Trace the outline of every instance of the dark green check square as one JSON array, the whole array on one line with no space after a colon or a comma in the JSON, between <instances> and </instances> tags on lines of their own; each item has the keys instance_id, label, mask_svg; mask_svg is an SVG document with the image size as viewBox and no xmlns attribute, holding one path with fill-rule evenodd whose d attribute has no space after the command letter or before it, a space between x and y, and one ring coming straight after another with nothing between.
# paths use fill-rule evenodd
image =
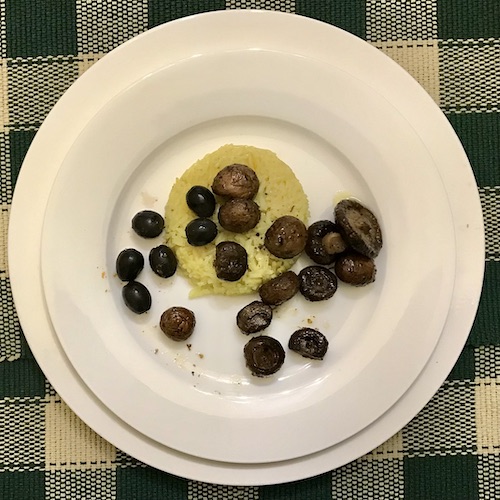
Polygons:
<instances>
[{"instance_id":1,"label":"dark green check square","mask_svg":"<svg viewBox=\"0 0 500 500\"><path fill-rule=\"evenodd\" d=\"M260 489L259 500L304 500L311 499L318 500L330 500L332 495L332 481L331 474L327 473L310 479L281 485L265 486Z\"/></svg>"},{"instance_id":2,"label":"dark green check square","mask_svg":"<svg viewBox=\"0 0 500 500\"><path fill-rule=\"evenodd\" d=\"M468 380L473 381L475 378L475 363L474 348L468 344L463 350L460 356L447 378L447 380L451 381L456 380Z\"/></svg>"},{"instance_id":3,"label":"dark green check square","mask_svg":"<svg viewBox=\"0 0 500 500\"><path fill-rule=\"evenodd\" d=\"M295 13L320 20L336 26L356 35L362 38L365 38L366 9L365 0L353 0L349 2L342 2L318 0L296 0L295 5Z\"/></svg>"},{"instance_id":4,"label":"dark green check square","mask_svg":"<svg viewBox=\"0 0 500 500\"><path fill-rule=\"evenodd\" d=\"M31 359L19 359L14 361L0 363L0 398L13 397L32 397L37 396L44 397L45 393L45 378L37 363Z\"/></svg>"},{"instance_id":5,"label":"dark green check square","mask_svg":"<svg viewBox=\"0 0 500 500\"><path fill-rule=\"evenodd\" d=\"M6 39L7 45L7 56L11 58L22 57L31 57L53 55L76 55L77 51L76 20L76 2L71 0L46 0L42 1L24 0L5 0L5 7Z\"/></svg>"},{"instance_id":6,"label":"dark green check square","mask_svg":"<svg viewBox=\"0 0 500 500\"><path fill-rule=\"evenodd\" d=\"M410 500L465 500L478 498L478 487L477 456L469 455L457 455L453 456L441 456L404 458L404 469L405 499Z\"/></svg>"},{"instance_id":7,"label":"dark green check square","mask_svg":"<svg viewBox=\"0 0 500 500\"><path fill-rule=\"evenodd\" d=\"M500 144L500 113L462 113L448 115L449 120L461 141L468 156L478 182L479 186L496 186L500 185L500 170L499 166Z\"/></svg>"},{"instance_id":8,"label":"dark green check square","mask_svg":"<svg viewBox=\"0 0 500 500\"><path fill-rule=\"evenodd\" d=\"M119 468L116 473L116 500L140 500L144 499L151 500L185 500L187 497L187 481L150 467L134 467L132 468Z\"/></svg>"},{"instance_id":9,"label":"dark green check square","mask_svg":"<svg viewBox=\"0 0 500 500\"><path fill-rule=\"evenodd\" d=\"M486 263L482 295L479 304L477 315L468 342L468 344L474 347L485 345L500 345L500 331L498 327L500 324L500 296L499 284L500 282L500 262L492 261Z\"/></svg>"},{"instance_id":10,"label":"dark green check square","mask_svg":"<svg viewBox=\"0 0 500 500\"><path fill-rule=\"evenodd\" d=\"M205 12L225 9L226 5L225 0L175 0L171 1L165 0L148 0L148 24L149 28L153 27L178 18Z\"/></svg>"},{"instance_id":11,"label":"dark green check square","mask_svg":"<svg viewBox=\"0 0 500 500\"><path fill-rule=\"evenodd\" d=\"M31 143L37 131L11 130L8 135L9 139L10 158L11 178L12 186L15 186L22 164Z\"/></svg>"},{"instance_id":12,"label":"dark green check square","mask_svg":"<svg viewBox=\"0 0 500 500\"><path fill-rule=\"evenodd\" d=\"M45 473L42 471L24 471L22 472L4 472L0 473L0 498L7 500L45 500Z\"/></svg>"},{"instance_id":13,"label":"dark green check square","mask_svg":"<svg viewBox=\"0 0 500 500\"><path fill-rule=\"evenodd\" d=\"M437 2L438 16L438 37L443 40L456 39L496 38L500 37L500 2L497 0L440 0Z\"/></svg>"}]
</instances>

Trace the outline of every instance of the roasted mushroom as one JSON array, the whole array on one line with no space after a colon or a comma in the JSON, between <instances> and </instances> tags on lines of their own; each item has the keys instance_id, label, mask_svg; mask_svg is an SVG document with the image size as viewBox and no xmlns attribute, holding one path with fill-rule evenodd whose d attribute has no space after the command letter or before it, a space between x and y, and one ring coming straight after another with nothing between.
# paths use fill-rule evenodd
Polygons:
<instances>
[{"instance_id":1,"label":"roasted mushroom","mask_svg":"<svg viewBox=\"0 0 500 500\"><path fill-rule=\"evenodd\" d=\"M237 233L243 233L255 227L259 221L261 216L259 207L253 200L236 198L228 201L221 206L218 213L218 219L221 226L226 230Z\"/></svg>"},{"instance_id":2,"label":"roasted mushroom","mask_svg":"<svg viewBox=\"0 0 500 500\"><path fill-rule=\"evenodd\" d=\"M237 281L244 275L248 267L248 257L245 248L236 242L224 241L217 244L214 265L216 272L217 278L227 281Z\"/></svg>"},{"instance_id":3,"label":"roasted mushroom","mask_svg":"<svg viewBox=\"0 0 500 500\"><path fill-rule=\"evenodd\" d=\"M379 253L383 245L381 228L375 215L366 207L354 199L344 199L336 205L334 211L335 221L344 240L351 248L368 257L375 258Z\"/></svg>"},{"instance_id":4,"label":"roasted mushroom","mask_svg":"<svg viewBox=\"0 0 500 500\"><path fill-rule=\"evenodd\" d=\"M329 269L319 266L308 266L300 271L299 276L299 287L300 291L305 298L310 301L316 301L327 300L333 296L337 289L337 277Z\"/></svg>"},{"instance_id":5,"label":"roasted mushroom","mask_svg":"<svg viewBox=\"0 0 500 500\"><path fill-rule=\"evenodd\" d=\"M212 190L215 194L225 198L234 198L253 199L257 193L260 185L257 175L252 169L245 165L239 164L232 164L222 169L215 177L212 186Z\"/></svg>"},{"instance_id":6,"label":"roasted mushroom","mask_svg":"<svg viewBox=\"0 0 500 500\"><path fill-rule=\"evenodd\" d=\"M309 328L302 328L295 331L290 337L288 346L290 350L296 352L302 356L311 359L322 360L327 352L329 343L326 337L322 333L317 330Z\"/></svg>"},{"instance_id":7,"label":"roasted mushroom","mask_svg":"<svg viewBox=\"0 0 500 500\"><path fill-rule=\"evenodd\" d=\"M188 339L193 333L196 322L194 313L187 308L174 306L163 312L160 319L160 327L167 337L175 341L182 341Z\"/></svg>"},{"instance_id":8,"label":"roasted mushroom","mask_svg":"<svg viewBox=\"0 0 500 500\"><path fill-rule=\"evenodd\" d=\"M375 281L376 272L376 268L374 260L356 252L351 251L340 256L335 265L335 272L339 280L354 286L363 286Z\"/></svg>"},{"instance_id":9,"label":"roasted mushroom","mask_svg":"<svg viewBox=\"0 0 500 500\"><path fill-rule=\"evenodd\" d=\"M292 298L299 291L299 279L295 272L291 271L287 271L263 284L259 289L259 294L263 302L272 306L277 306Z\"/></svg>"},{"instance_id":10,"label":"roasted mushroom","mask_svg":"<svg viewBox=\"0 0 500 500\"><path fill-rule=\"evenodd\" d=\"M252 334L263 330L269 326L271 322L273 314L270 306L259 301L253 301L238 312L237 317L237 325L242 332L246 334Z\"/></svg>"},{"instance_id":11,"label":"roasted mushroom","mask_svg":"<svg viewBox=\"0 0 500 500\"><path fill-rule=\"evenodd\" d=\"M325 265L331 265L335 260L335 256L328 253L323 244L323 237L328 234L338 230L336 226L332 221L326 220L320 220L310 225L307 232L307 241L305 247L305 251L311 260L318 264Z\"/></svg>"},{"instance_id":12,"label":"roasted mushroom","mask_svg":"<svg viewBox=\"0 0 500 500\"><path fill-rule=\"evenodd\" d=\"M268 251L277 257L285 259L292 258L298 255L304 250L307 239L307 231L306 227L302 221L295 217L290 215L286 215L278 218L274 222L268 229L265 235L264 244Z\"/></svg>"},{"instance_id":13,"label":"roasted mushroom","mask_svg":"<svg viewBox=\"0 0 500 500\"><path fill-rule=\"evenodd\" d=\"M244 348L244 355L247 367L249 368L253 375L260 377L268 376L277 372L283 364L285 359L285 352L279 341L271 337L263 336L252 337Z\"/></svg>"}]
</instances>

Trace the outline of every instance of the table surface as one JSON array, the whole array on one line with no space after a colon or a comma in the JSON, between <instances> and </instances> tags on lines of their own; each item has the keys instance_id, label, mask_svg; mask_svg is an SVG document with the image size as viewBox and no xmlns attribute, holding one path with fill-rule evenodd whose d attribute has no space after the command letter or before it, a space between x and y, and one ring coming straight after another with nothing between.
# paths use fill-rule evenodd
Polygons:
<instances>
[{"instance_id":1,"label":"table surface","mask_svg":"<svg viewBox=\"0 0 500 500\"><path fill-rule=\"evenodd\" d=\"M377 499L467 500L500 498L500 323L499 306L500 242L498 235L500 195L500 0L491 0L268 0L193 0L179 1L147 0L47 0L41 3L27 0L1 0L0 5L0 199L0 499L267 499ZM11 297L7 257L7 232L12 195L24 157L45 116L68 87L99 58L128 39L164 22L199 12L240 8L261 8L296 13L325 21L358 35L399 63L421 83L447 116L466 149L477 180L486 229L486 263L484 287L477 317L466 345L456 365L432 400L407 426L373 452L338 469L307 480L281 485L254 487L219 486L175 477L140 463L97 436L63 402L42 374L25 340Z\"/></svg>"}]
</instances>

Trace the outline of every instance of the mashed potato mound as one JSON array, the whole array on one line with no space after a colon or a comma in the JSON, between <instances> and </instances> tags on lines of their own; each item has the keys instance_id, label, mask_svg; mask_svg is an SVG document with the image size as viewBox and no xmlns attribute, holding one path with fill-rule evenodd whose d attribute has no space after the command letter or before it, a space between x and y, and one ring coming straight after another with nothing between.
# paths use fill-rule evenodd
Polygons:
<instances>
[{"instance_id":1,"label":"mashed potato mound","mask_svg":"<svg viewBox=\"0 0 500 500\"><path fill-rule=\"evenodd\" d=\"M229 144L222 147L194 163L174 184L167 203L165 213L167 243L176 254L180 270L189 280L192 286L190 297L196 297L209 294L230 295L239 295L255 292L261 284L289 269L297 259L280 259L269 253L263 244L265 232L278 217L285 215L293 215L307 224L309 213L308 200L300 183L290 168L271 151L250 146ZM245 233L237 234L222 229L218 223L217 214L220 201L212 218L217 224L219 232L215 240L207 245L199 247L188 245L184 227L197 216L187 207L186 194L193 185L205 186L210 189L214 178L221 169L233 163L245 164L255 171L260 181L260 187L255 199L261 210L261 219L255 228ZM234 283L217 278L214 267L215 245L222 241L234 241L242 245L248 253L248 270L242 278Z\"/></svg>"}]
</instances>

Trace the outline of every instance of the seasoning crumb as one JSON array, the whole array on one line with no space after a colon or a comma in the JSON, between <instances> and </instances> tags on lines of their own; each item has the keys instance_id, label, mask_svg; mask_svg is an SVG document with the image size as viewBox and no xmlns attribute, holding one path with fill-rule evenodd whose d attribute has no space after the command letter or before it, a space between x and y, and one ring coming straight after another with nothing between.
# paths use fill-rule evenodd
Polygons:
<instances>
[{"instance_id":1,"label":"seasoning crumb","mask_svg":"<svg viewBox=\"0 0 500 500\"><path fill-rule=\"evenodd\" d=\"M308 324L312 324L314 322L315 318L315 316L312 316L308 317L306 321Z\"/></svg>"},{"instance_id":2,"label":"seasoning crumb","mask_svg":"<svg viewBox=\"0 0 500 500\"><path fill-rule=\"evenodd\" d=\"M204 357L204 354L202 353L198 353L198 357L201 359L205 358Z\"/></svg>"},{"instance_id":3,"label":"seasoning crumb","mask_svg":"<svg viewBox=\"0 0 500 500\"><path fill-rule=\"evenodd\" d=\"M101 277L103 280L106 276L106 273L107 272L103 271L101 273Z\"/></svg>"},{"instance_id":4,"label":"seasoning crumb","mask_svg":"<svg viewBox=\"0 0 500 500\"><path fill-rule=\"evenodd\" d=\"M193 371L191 371L192 376L196 375L195 374L195 372Z\"/></svg>"},{"instance_id":5,"label":"seasoning crumb","mask_svg":"<svg viewBox=\"0 0 500 500\"><path fill-rule=\"evenodd\" d=\"M186 343L186 346L188 349L190 351L192 347L192 344L188 343L187 345Z\"/></svg>"},{"instance_id":6,"label":"seasoning crumb","mask_svg":"<svg viewBox=\"0 0 500 500\"><path fill-rule=\"evenodd\" d=\"M157 347L155 350L154 348L154 354L158 354L159 350Z\"/></svg>"}]
</instances>

